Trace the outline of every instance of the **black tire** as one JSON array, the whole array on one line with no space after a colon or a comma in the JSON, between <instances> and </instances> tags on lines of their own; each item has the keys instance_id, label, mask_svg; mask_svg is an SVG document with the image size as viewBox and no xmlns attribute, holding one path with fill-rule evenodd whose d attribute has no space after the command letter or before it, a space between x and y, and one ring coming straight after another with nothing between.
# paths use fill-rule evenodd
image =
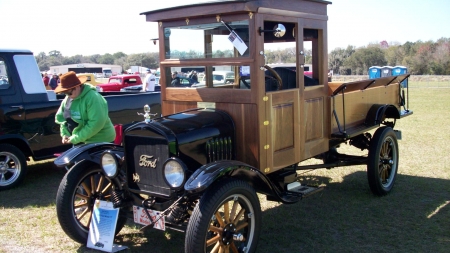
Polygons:
<instances>
[{"instance_id":1,"label":"black tire","mask_svg":"<svg viewBox=\"0 0 450 253\"><path fill-rule=\"evenodd\" d=\"M0 190L6 190L17 186L24 180L27 170L27 164L25 155L16 147L12 145L8 144L0 144Z\"/></svg>"},{"instance_id":2,"label":"black tire","mask_svg":"<svg viewBox=\"0 0 450 253\"><path fill-rule=\"evenodd\" d=\"M258 241L261 223L261 214L260 203L255 191L249 184L241 180L231 179L227 179L216 183L201 198L194 210L188 224L186 233L185 244L185 253L214 252L255 252ZM237 236L235 241L232 236Z\"/></svg>"},{"instance_id":3,"label":"black tire","mask_svg":"<svg viewBox=\"0 0 450 253\"><path fill-rule=\"evenodd\" d=\"M382 127L377 129L370 143L369 150L367 168L367 173L369 185L372 193L379 196L383 196L392 191L396 179L398 168L399 155L397 138L395 133L391 127Z\"/></svg>"},{"instance_id":4,"label":"black tire","mask_svg":"<svg viewBox=\"0 0 450 253\"><path fill-rule=\"evenodd\" d=\"M64 177L61 182L57 193L56 202L56 206L57 216L60 224L65 233L72 239L81 244L86 244L88 236L89 226L93 205L96 199L105 200L110 200L111 192L111 187L112 181L104 176L102 169L98 165L90 163L82 162L73 166ZM126 217L121 209L116 226L116 234L120 232L126 222ZM95 191L92 193L92 188Z\"/></svg>"}]
</instances>

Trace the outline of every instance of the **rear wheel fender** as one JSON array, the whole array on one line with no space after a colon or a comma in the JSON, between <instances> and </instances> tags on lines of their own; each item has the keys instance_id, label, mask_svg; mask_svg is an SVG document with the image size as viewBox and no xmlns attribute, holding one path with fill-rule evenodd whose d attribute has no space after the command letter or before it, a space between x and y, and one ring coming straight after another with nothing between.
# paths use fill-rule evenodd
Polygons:
<instances>
[{"instance_id":1,"label":"rear wheel fender","mask_svg":"<svg viewBox=\"0 0 450 253\"><path fill-rule=\"evenodd\" d=\"M383 122L385 118L389 118L398 119L400 118L400 114L398 110L395 106L387 104L376 104L372 105L368 112L365 120L365 124L369 126L379 125Z\"/></svg>"}]
</instances>

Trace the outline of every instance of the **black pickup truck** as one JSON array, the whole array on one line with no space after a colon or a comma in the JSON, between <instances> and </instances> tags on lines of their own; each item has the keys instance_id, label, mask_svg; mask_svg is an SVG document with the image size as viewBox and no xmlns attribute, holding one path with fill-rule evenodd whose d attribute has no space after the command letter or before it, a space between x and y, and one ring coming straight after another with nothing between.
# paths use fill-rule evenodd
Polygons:
<instances>
[{"instance_id":1,"label":"black pickup truck","mask_svg":"<svg viewBox=\"0 0 450 253\"><path fill-rule=\"evenodd\" d=\"M37 64L32 52L27 50L0 49L0 190L8 189L20 184L24 178L27 170L27 161L31 158L35 161L53 158L55 153L61 153L69 149L72 145L62 145L59 133L59 125L55 124L55 114L64 96L45 89ZM108 102L110 118L115 125L133 122L142 120L142 116L137 115L137 112L142 112L143 105L148 104L151 108L153 113L161 114L161 101L160 92L135 93L113 92L101 93Z\"/></svg>"}]
</instances>

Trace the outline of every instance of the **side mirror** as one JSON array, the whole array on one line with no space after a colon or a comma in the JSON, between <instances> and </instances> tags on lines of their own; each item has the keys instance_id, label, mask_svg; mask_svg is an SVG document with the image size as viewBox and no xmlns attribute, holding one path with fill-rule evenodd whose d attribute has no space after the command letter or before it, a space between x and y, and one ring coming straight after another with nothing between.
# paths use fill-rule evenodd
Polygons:
<instances>
[{"instance_id":1,"label":"side mirror","mask_svg":"<svg viewBox=\"0 0 450 253\"><path fill-rule=\"evenodd\" d=\"M286 29L284 25L282 24L278 24L274 26L273 30L263 30L260 26L258 31L260 36L262 32L273 32L273 35L278 38L280 38L284 36L286 32Z\"/></svg>"},{"instance_id":2,"label":"side mirror","mask_svg":"<svg viewBox=\"0 0 450 253\"><path fill-rule=\"evenodd\" d=\"M159 39L160 38L154 38L149 40L152 41L155 46L156 44Z\"/></svg>"}]
</instances>

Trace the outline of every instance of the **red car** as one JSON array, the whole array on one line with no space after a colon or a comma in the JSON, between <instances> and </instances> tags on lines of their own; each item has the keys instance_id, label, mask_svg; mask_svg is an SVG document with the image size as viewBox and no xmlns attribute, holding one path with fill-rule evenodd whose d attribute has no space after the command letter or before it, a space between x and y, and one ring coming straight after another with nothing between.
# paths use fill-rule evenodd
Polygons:
<instances>
[{"instance_id":1,"label":"red car","mask_svg":"<svg viewBox=\"0 0 450 253\"><path fill-rule=\"evenodd\" d=\"M96 87L99 92L120 91L120 90L129 86L138 85L142 84L142 81L140 76L135 74L131 74L127 75L119 75L110 77L108 83L106 84L98 84Z\"/></svg>"}]
</instances>

